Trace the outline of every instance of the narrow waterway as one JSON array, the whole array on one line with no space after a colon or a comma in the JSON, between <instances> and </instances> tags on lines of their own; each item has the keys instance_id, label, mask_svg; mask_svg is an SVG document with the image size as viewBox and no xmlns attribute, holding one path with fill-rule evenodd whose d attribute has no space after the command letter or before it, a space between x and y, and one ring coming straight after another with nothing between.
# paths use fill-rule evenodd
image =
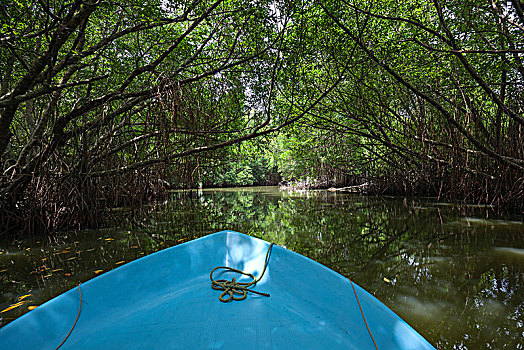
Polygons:
<instances>
[{"instance_id":1,"label":"narrow waterway","mask_svg":"<svg viewBox=\"0 0 524 350\"><path fill-rule=\"evenodd\" d=\"M347 276L373 294L408 322L439 349L524 349L524 224L522 216L495 213L494 209L469 205L436 203L431 199L405 199L361 196L323 191L283 192L274 187L248 188L174 192L167 202L135 212L124 210L115 213L119 220L112 229L69 232L50 238L3 241L0 246L0 325L4 325L36 306L88 279L152 252L221 230L231 229L265 239L307 256Z\"/></svg>"}]
</instances>

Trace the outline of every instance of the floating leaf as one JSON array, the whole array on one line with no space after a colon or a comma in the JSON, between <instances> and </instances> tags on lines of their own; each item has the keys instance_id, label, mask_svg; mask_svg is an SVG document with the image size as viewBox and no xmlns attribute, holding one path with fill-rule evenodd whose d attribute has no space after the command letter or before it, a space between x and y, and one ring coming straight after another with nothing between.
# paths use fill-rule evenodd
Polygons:
<instances>
[{"instance_id":1,"label":"floating leaf","mask_svg":"<svg viewBox=\"0 0 524 350\"><path fill-rule=\"evenodd\" d=\"M95 248L90 248L92 249L88 249L85 251L90 252L95 250Z\"/></svg>"},{"instance_id":2,"label":"floating leaf","mask_svg":"<svg viewBox=\"0 0 524 350\"><path fill-rule=\"evenodd\" d=\"M68 261L77 259L79 257L72 257L67 259Z\"/></svg>"},{"instance_id":3,"label":"floating leaf","mask_svg":"<svg viewBox=\"0 0 524 350\"><path fill-rule=\"evenodd\" d=\"M27 309L30 311L35 309L39 306L30 305L32 306L28 306Z\"/></svg>"},{"instance_id":4,"label":"floating leaf","mask_svg":"<svg viewBox=\"0 0 524 350\"><path fill-rule=\"evenodd\" d=\"M112 241L115 239L113 238L106 238L105 241L109 241L107 242Z\"/></svg>"},{"instance_id":5,"label":"floating leaf","mask_svg":"<svg viewBox=\"0 0 524 350\"><path fill-rule=\"evenodd\" d=\"M139 248L139 247L135 245L136 246L134 246L129 247L135 249Z\"/></svg>"},{"instance_id":6,"label":"floating leaf","mask_svg":"<svg viewBox=\"0 0 524 350\"><path fill-rule=\"evenodd\" d=\"M391 283L391 282L388 278L384 277L383 280L387 283Z\"/></svg>"},{"instance_id":7,"label":"floating leaf","mask_svg":"<svg viewBox=\"0 0 524 350\"><path fill-rule=\"evenodd\" d=\"M21 301L33 295L31 294L28 294L18 297L18 300Z\"/></svg>"},{"instance_id":8,"label":"floating leaf","mask_svg":"<svg viewBox=\"0 0 524 350\"><path fill-rule=\"evenodd\" d=\"M117 265L125 263L125 261L120 261L118 262L114 263Z\"/></svg>"},{"instance_id":9,"label":"floating leaf","mask_svg":"<svg viewBox=\"0 0 524 350\"><path fill-rule=\"evenodd\" d=\"M2 270L0 270L0 273L6 272L8 270L6 269Z\"/></svg>"},{"instance_id":10,"label":"floating leaf","mask_svg":"<svg viewBox=\"0 0 524 350\"><path fill-rule=\"evenodd\" d=\"M42 258L41 261L46 261L47 260L47 256L46 258Z\"/></svg>"},{"instance_id":11,"label":"floating leaf","mask_svg":"<svg viewBox=\"0 0 524 350\"><path fill-rule=\"evenodd\" d=\"M65 273L64 276L69 277L72 275L69 273Z\"/></svg>"},{"instance_id":12,"label":"floating leaf","mask_svg":"<svg viewBox=\"0 0 524 350\"><path fill-rule=\"evenodd\" d=\"M96 274L98 274L104 271L105 270L97 270L93 272Z\"/></svg>"},{"instance_id":13,"label":"floating leaf","mask_svg":"<svg viewBox=\"0 0 524 350\"><path fill-rule=\"evenodd\" d=\"M53 276L51 275L53 274L50 274L43 276L45 278Z\"/></svg>"},{"instance_id":14,"label":"floating leaf","mask_svg":"<svg viewBox=\"0 0 524 350\"><path fill-rule=\"evenodd\" d=\"M19 302L15 304L13 304L7 308L1 311L0 312L1 313L3 313L9 311L18 307L24 304L25 302L26 301L23 301Z\"/></svg>"},{"instance_id":15,"label":"floating leaf","mask_svg":"<svg viewBox=\"0 0 524 350\"><path fill-rule=\"evenodd\" d=\"M61 271L64 269L60 268L59 269L55 269L50 272L53 272Z\"/></svg>"}]
</instances>

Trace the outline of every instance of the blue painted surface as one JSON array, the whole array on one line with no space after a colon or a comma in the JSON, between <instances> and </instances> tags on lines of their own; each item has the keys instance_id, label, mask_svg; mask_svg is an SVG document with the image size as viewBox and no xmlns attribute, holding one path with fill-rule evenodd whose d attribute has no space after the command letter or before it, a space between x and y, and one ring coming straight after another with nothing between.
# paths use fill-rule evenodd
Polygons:
<instances>
[{"instance_id":1,"label":"blue painted surface","mask_svg":"<svg viewBox=\"0 0 524 350\"><path fill-rule=\"evenodd\" d=\"M226 265L258 275L262 270L268 242L231 231L222 231L205 237L155 253L132 262L82 284L82 310L76 327L61 349L313 349L375 349L364 323L351 285L345 277L307 258L278 246L274 246L266 273L255 289L272 295L268 298L250 293L245 301L225 303L218 301L219 292L210 288L209 272L217 265ZM0 329L0 349L55 349L68 333L77 315L79 298L78 287L55 298ZM375 298L355 284L358 296L368 323L380 349L434 349L431 345L405 322ZM235 276L217 274L215 278L230 278Z\"/></svg>"}]
</instances>

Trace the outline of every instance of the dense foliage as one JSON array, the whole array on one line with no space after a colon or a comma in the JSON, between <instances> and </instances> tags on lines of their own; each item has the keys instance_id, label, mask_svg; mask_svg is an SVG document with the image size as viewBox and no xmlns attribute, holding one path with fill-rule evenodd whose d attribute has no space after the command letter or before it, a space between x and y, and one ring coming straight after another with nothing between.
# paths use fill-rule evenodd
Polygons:
<instances>
[{"instance_id":1,"label":"dense foliage","mask_svg":"<svg viewBox=\"0 0 524 350\"><path fill-rule=\"evenodd\" d=\"M334 74L351 64L342 83L301 121L305 126L290 144L307 160L310 173L322 168L326 162L357 177L364 175L374 184L374 190L383 193L420 194L463 198L467 200L493 204L515 204L522 207L523 200L524 140L523 57L524 53L522 3L517 1L484 3L448 1L408 1L401 4L385 1L327 1L312 5L311 12L322 8L322 14L314 20L318 27L328 21L339 38L342 47L333 54L331 70ZM301 142L307 144L296 147Z\"/></svg>"},{"instance_id":2,"label":"dense foliage","mask_svg":"<svg viewBox=\"0 0 524 350\"><path fill-rule=\"evenodd\" d=\"M197 0L159 1L32 1L0 2L0 219L4 231L39 231L98 224L105 208L143 202L161 194L170 186L241 185L276 182L280 174L285 180L313 179L324 186L369 183L369 190L382 193L434 195L492 204L523 206L524 200L524 39L524 4L518 0L483 2L443 0L374 1L370 0L276 1Z\"/></svg>"}]
</instances>

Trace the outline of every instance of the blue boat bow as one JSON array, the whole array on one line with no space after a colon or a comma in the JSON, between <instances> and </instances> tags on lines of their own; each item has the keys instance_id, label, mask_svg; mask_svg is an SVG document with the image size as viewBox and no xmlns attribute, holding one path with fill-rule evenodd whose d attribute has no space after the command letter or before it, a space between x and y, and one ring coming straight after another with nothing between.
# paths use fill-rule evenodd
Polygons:
<instances>
[{"instance_id":1,"label":"blue boat bow","mask_svg":"<svg viewBox=\"0 0 524 350\"><path fill-rule=\"evenodd\" d=\"M81 285L82 305L78 321L62 349L330 349L433 349L432 345L392 311L356 284L352 285L347 278L305 257L278 246L273 247L267 270L254 289L269 293L270 297L249 293L245 300L223 303L218 300L219 293L210 287L210 271L217 266L224 265L247 272L258 278L262 272L269 243L237 232L222 231L217 233L158 252L132 262L93 279ZM79 300L78 287L51 300L0 329L0 345L7 349L55 349L69 332L77 315ZM217 273L218 277L243 279L228 272ZM363 313L376 342L375 346L361 314Z\"/></svg>"}]
</instances>

